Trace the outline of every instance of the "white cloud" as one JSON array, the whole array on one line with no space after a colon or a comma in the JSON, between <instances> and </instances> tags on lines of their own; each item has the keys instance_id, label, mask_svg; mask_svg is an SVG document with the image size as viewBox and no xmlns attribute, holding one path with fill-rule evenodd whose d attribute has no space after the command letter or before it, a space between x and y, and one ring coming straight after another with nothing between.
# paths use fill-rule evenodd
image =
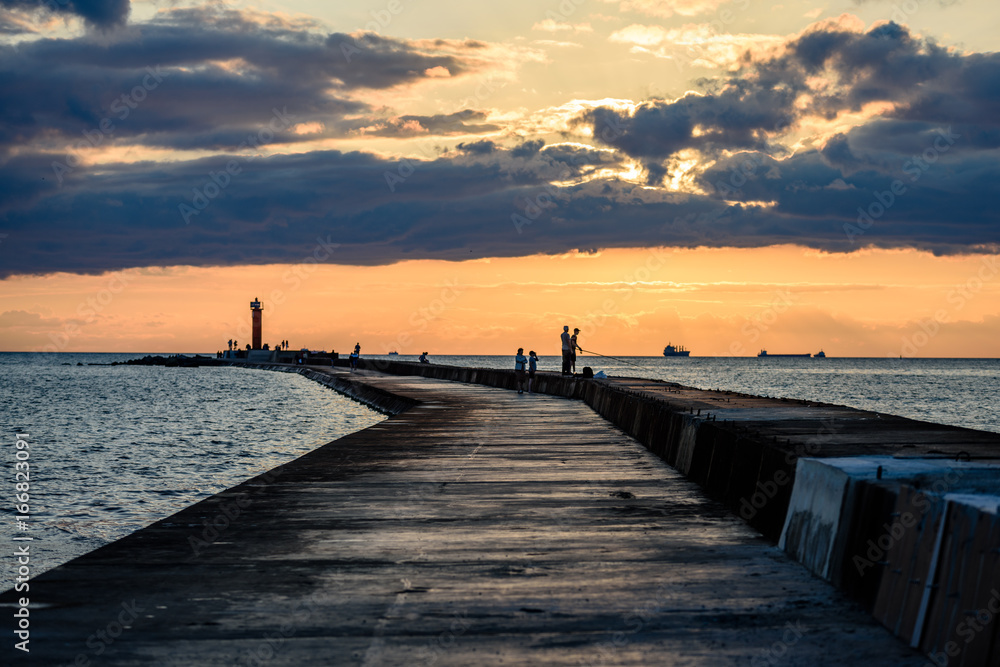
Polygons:
<instances>
[{"instance_id":1,"label":"white cloud","mask_svg":"<svg viewBox=\"0 0 1000 667\"><path fill-rule=\"evenodd\" d=\"M566 48L583 48L582 44L571 42L552 40L536 40L532 43L541 46L548 46Z\"/></svg>"},{"instance_id":2,"label":"white cloud","mask_svg":"<svg viewBox=\"0 0 1000 667\"><path fill-rule=\"evenodd\" d=\"M558 22L552 19L546 19L533 25L531 29L549 32L571 31L575 33L584 32L593 32L592 26L588 23L572 24L564 22Z\"/></svg>"},{"instance_id":3,"label":"white cloud","mask_svg":"<svg viewBox=\"0 0 1000 667\"><path fill-rule=\"evenodd\" d=\"M730 0L602 0L607 3L619 3L619 10L623 12L634 12L664 18L668 18L676 14L683 16L692 16L714 12L722 5Z\"/></svg>"},{"instance_id":4,"label":"white cloud","mask_svg":"<svg viewBox=\"0 0 1000 667\"><path fill-rule=\"evenodd\" d=\"M654 57L675 60L679 67L690 66L731 69L745 51L758 52L781 44L785 38L777 35L718 33L711 24L687 24L680 28L668 29L655 25L634 24L610 34L609 40L616 43L631 44L633 52L650 54Z\"/></svg>"}]
</instances>

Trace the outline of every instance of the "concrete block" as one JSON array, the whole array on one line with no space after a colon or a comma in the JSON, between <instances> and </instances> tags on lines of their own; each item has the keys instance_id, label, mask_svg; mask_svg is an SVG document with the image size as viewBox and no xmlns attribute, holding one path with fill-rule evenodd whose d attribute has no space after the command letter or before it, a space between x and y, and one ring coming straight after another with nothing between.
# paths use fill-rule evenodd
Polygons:
<instances>
[{"instance_id":1,"label":"concrete block","mask_svg":"<svg viewBox=\"0 0 1000 667\"><path fill-rule=\"evenodd\" d=\"M711 497L724 501L728 494L734 472L735 453L737 445L736 435L713 427L709 427L714 434L714 445L705 485L707 491ZM735 473L742 474L742 470Z\"/></svg>"},{"instance_id":2,"label":"concrete block","mask_svg":"<svg viewBox=\"0 0 1000 667\"><path fill-rule=\"evenodd\" d=\"M766 503L750 524L770 540L775 542L779 540L785 521L794 478L794 466L789 461L785 452L765 444L762 448L761 463L755 487L754 494L763 494L767 499Z\"/></svg>"},{"instance_id":3,"label":"concrete block","mask_svg":"<svg viewBox=\"0 0 1000 667\"><path fill-rule=\"evenodd\" d=\"M677 435L677 451L676 460L674 467L679 471L686 476L689 475L693 458L696 447L696 441L699 422L687 415L681 415L681 423L679 431Z\"/></svg>"},{"instance_id":4,"label":"concrete block","mask_svg":"<svg viewBox=\"0 0 1000 667\"><path fill-rule=\"evenodd\" d=\"M940 539L933 586L926 597L923 630L919 639L919 649L928 654L949 657L949 665L981 665L996 664L989 662L996 633L994 625L1000 612L1000 592L994 583L997 578L996 570L984 570L991 545L997 542L994 532L998 498L994 497L971 496L963 494L951 494L944 496L947 503L945 523ZM989 558L994 566L997 560Z\"/></svg>"},{"instance_id":5,"label":"concrete block","mask_svg":"<svg viewBox=\"0 0 1000 667\"><path fill-rule=\"evenodd\" d=\"M820 577L830 580L829 568L850 476L846 471L817 459L802 458L797 461L796 482L788 507L786 518L779 541L779 547Z\"/></svg>"},{"instance_id":6,"label":"concrete block","mask_svg":"<svg viewBox=\"0 0 1000 667\"><path fill-rule=\"evenodd\" d=\"M896 635L909 642L919 635L917 624L924 595L930 576L930 569L935 557L945 502L941 496L926 493L910 485L902 485L898 491L896 508L880 539L884 542L869 547L872 552L853 557L855 567L874 567L873 562L879 560L879 554L873 551L887 547L884 559L889 563L885 566L872 614Z\"/></svg>"},{"instance_id":7,"label":"concrete block","mask_svg":"<svg viewBox=\"0 0 1000 667\"><path fill-rule=\"evenodd\" d=\"M739 474L734 475L723 502L747 522L752 522L761 509L752 505L753 496L756 491L756 485L763 459L764 447L759 441L743 438L737 439L733 465L734 470L738 470Z\"/></svg>"}]
</instances>

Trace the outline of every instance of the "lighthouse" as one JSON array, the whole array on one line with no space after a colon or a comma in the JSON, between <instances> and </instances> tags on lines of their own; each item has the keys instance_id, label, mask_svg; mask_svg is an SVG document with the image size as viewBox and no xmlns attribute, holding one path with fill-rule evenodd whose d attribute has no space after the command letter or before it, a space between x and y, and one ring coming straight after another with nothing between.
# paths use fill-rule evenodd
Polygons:
<instances>
[{"instance_id":1,"label":"lighthouse","mask_svg":"<svg viewBox=\"0 0 1000 667\"><path fill-rule=\"evenodd\" d=\"M262 346L262 305L256 297L250 304L252 319L252 339L251 348L254 350L260 350Z\"/></svg>"}]
</instances>

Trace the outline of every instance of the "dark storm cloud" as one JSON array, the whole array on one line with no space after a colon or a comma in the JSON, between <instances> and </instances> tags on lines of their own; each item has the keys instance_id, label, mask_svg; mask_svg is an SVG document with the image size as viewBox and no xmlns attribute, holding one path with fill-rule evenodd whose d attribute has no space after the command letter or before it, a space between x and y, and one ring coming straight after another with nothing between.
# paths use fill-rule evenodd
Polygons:
<instances>
[{"instance_id":1,"label":"dark storm cloud","mask_svg":"<svg viewBox=\"0 0 1000 667\"><path fill-rule=\"evenodd\" d=\"M1000 242L1000 218L989 197L1000 175L1000 54L963 54L917 38L895 23L882 23L863 33L826 21L788 42L778 56L758 60L746 55L742 71L721 81L707 83L703 94L690 93L675 101L651 100L638 105L632 114L608 106L592 109L579 117L600 141L642 161L650 183L655 183L672 168L672 156L682 150L698 150L713 166L698 177L708 196L726 202L744 202L729 217L750 220L766 209L770 224L747 223L733 242L776 237L831 250L848 250L866 245L915 246L943 252L958 252ZM781 132L807 116L833 118L844 112L857 112L873 101L889 104L882 115L829 140L820 149L792 154L777 142ZM763 202L769 205L749 216L746 206ZM830 85L815 87L817 78L825 79Z\"/></svg>"},{"instance_id":2,"label":"dark storm cloud","mask_svg":"<svg viewBox=\"0 0 1000 667\"><path fill-rule=\"evenodd\" d=\"M44 39L0 47L0 150L38 140L54 148L69 141L124 141L168 148L226 149L235 147L234 138L257 130L275 108L286 108L300 119L322 121L331 135L370 123L371 119L344 121L344 115L369 113L367 105L349 98L358 89L388 88L429 78L428 70L443 68L456 77L476 66L454 52L440 53L400 40L368 35L361 41L347 34L321 34L282 23L259 23L233 11L179 10L151 23L135 26L109 43L84 38ZM427 129L457 130L464 122L477 123L483 119L472 111L437 117L413 117ZM279 141L305 140L313 137L285 133ZM107 131L95 132L104 123Z\"/></svg>"},{"instance_id":3,"label":"dark storm cloud","mask_svg":"<svg viewBox=\"0 0 1000 667\"><path fill-rule=\"evenodd\" d=\"M5 9L32 10L40 10L58 14L70 14L77 15L93 25L103 27L108 27L126 23L130 10L130 0L0 0L0 13Z\"/></svg>"},{"instance_id":4,"label":"dark storm cloud","mask_svg":"<svg viewBox=\"0 0 1000 667\"><path fill-rule=\"evenodd\" d=\"M487 155L496 152L499 148L495 142L488 140L477 140L479 141L461 143L457 144L456 148L463 153L474 155Z\"/></svg>"},{"instance_id":5,"label":"dark storm cloud","mask_svg":"<svg viewBox=\"0 0 1000 667\"><path fill-rule=\"evenodd\" d=\"M914 38L905 27L889 22L862 33L827 22L790 41L778 57L756 61L747 56L743 70L720 82L709 82L703 94L690 93L674 101L652 100L640 104L632 114L603 106L584 113L579 120L590 126L596 139L638 158L666 158L683 149L697 149L704 152L767 147L774 137L805 116L819 115L831 118L844 111L858 111L871 102L886 102L896 105L887 117L941 123L979 123L994 126L1000 116L1000 100L995 93L1000 85L1000 54L957 54L924 39ZM827 88L811 89L810 77L823 77L831 83ZM800 104L803 95L809 95L807 104Z\"/></svg>"},{"instance_id":6,"label":"dark storm cloud","mask_svg":"<svg viewBox=\"0 0 1000 667\"><path fill-rule=\"evenodd\" d=\"M499 149L495 161L477 158L410 161L404 180L387 188L386 173L398 173L399 164L361 153L316 152L243 161L236 173L224 178L226 160L220 157L180 163L120 165L73 175L63 188L34 182L24 174L37 173L39 165L24 157L11 160L0 174L4 187L25 189L18 206L4 206L3 276L59 270L89 273L124 267L179 264L214 265L306 261L318 244L341 243L330 261L348 264L377 264L412 258L466 259L608 246L608 216L628 215L628 224L619 227L611 246L641 245L652 240L695 244L704 241L706 228L698 228L699 215L724 213L725 206L706 200L677 205L660 202L644 203L637 187L619 183L597 183L558 190L547 186L566 166L540 156L528 163ZM549 191L551 204L539 215L525 210L524 203ZM193 191L208 195L204 206L186 222L180 205L194 206ZM660 235L663 221L683 212L691 221L678 221L671 233ZM520 234L514 223L514 215L531 217Z\"/></svg>"},{"instance_id":7,"label":"dark storm cloud","mask_svg":"<svg viewBox=\"0 0 1000 667\"><path fill-rule=\"evenodd\" d=\"M620 162L620 155L607 150L598 150L575 144L556 144L547 146L541 151L548 159L570 165L611 165Z\"/></svg>"},{"instance_id":8,"label":"dark storm cloud","mask_svg":"<svg viewBox=\"0 0 1000 667\"><path fill-rule=\"evenodd\" d=\"M341 244L328 261L350 264L379 264L417 258L460 259L650 245L755 247L787 242L844 252L868 245L960 252L1000 242L1000 217L992 197L1000 177L1000 55L947 52L890 23L861 34L827 22L790 41L778 55L764 60L746 59L744 71L674 101L649 100L630 115L606 106L580 117L606 147L597 149L573 143L547 145L535 138L507 148L497 140L463 141L434 160L390 159L370 154L321 151L254 159L236 149L250 134L261 135L279 111L292 119L276 124L267 142L363 134L396 137L500 132L482 112L467 110L437 115L392 115L356 101L355 91L421 81L444 68L454 75L477 68L479 44L450 43L445 53L424 44L371 37L346 59L339 35L319 35L313 27L233 13L184 11L136 28L128 40L101 45L84 39L35 41L3 49L0 58L0 229L0 276L58 271L90 273L126 267L185 264L205 266L308 261L318 244ZM211 149L217 154L202 159L79 166L53 177L53 153L69 138L99 131L104 118L115 122L114 138L124 144ZM874 101L891 103L880 116L794 155L779 143L782 128L811 113L832 117ZM659 186L682 166L677 151L697 150L703 158L691 173L699 193L669 192ZM637 163L646 171L647 187L621 181L612 173ZM144 96L125 118L108 115L121 95ZM295 135L296 123L308 123L310 134ZM814 88L817 77L827 77L833 85Z\"/></svg>"},{"instance_id":9,"label":"dark storm cloud","mask_svg":"<svg viewBox=\"0 0 1000 667\"><path fill-rule=\"evenodd\" d=\"M512 149L511 154L514 157L529 157L539 152L545 145L544 140L531 140L521 144Z\"/></svg>"},{"instance_id":10,"label":"dark storm cloud","mask_svg":"<svg viewBox=\"0 0 1000 667\"><path fill-rule=\"evenodd\" d=\"M552 187L550 182L567 176L568 165L541 152L527 160L499 147L491 153L428 160L389 161L369 154L328 151L240 160L228 174L226 155L187 162L106 166L99 173L73 172L63 187L31 177L46 165L43 158L17 157L0 170L4 241L1 275L63 271L93 273L117 268L156 265L225 265L305 261L322 244L341 244L328 261L362 265L421 258L459 259L647 245L752 247L792 241L832 250L851 250L858 246L844 235L843 224L854 224L858 208L871 205L874 192L891 192L893 177L870 170L846 178L816 150L781 161L750 151L718 165L705 179L709 187L744 169L739 189L715 196L672 195L612 179L599 179L569 187ZM959 160L945 164L944 157L918 183L904 180L908 189L863 237L881 245L914 245L952 253L975 243L1000 243L989 184L1000 177L998 162ZM973 212L959 222L941 206L942 197L961 202ZM571 167L578 173L588 167L578 162ZM771 209L759 206L761 201L776 201Z\"/></svg>"},{"instance_id":11,"label":"dark storm cloud","mask_svg":"<svg viewBox=\"0 0 1000 667\"><path fill-rule=\"evenodd\" d=\"M795 95L791 90L757 89L736 82L723 92L707 96L691 93L674 102L653 101L640 104L632 115L609 108L595 108L582 116L599 140L632 156L644 158L666 157L686 148L713 150L724 148L765 147L768 134L787 126L793 117L789 111Z\"/></svg>"},{"instance_id":12,"label":"dark storm cloud","mask_svg":"<svg viewBox=\"0 0 1000 667\"><path fill-rule=\"evenodd\" d=\"M770 211L774 224L786 224L783 233L788 240L830 250L850 250L870 244L889 247L917 247L943 253L962 252L981 245L1000 245L1000 216L993 204L995 183L1000 181L1000 166L995 149L981 150L968 140L961 127L944 128L928 124L915 125L906 121L881 121L877 132L863 126L837 137L820 150L805 151L780 160L759 152L743 152L721 160L700 176L702 186L714 196L730 202L774 202Z\"/></svg>"},{"instance_id":13,"label":"dark storm cloud","mask_svg":"<svg viewBox=\"0 0 1000 667\"><path fill-rule=\"evenodd\" d=\"M207 7L171 11L150 22L132 26L129 31L116 35L111 43L88 38L43 40L21 45L19 51L31 62L45 67L72 64L77 66L110 70L140 69L150 65L199 68L207 63L232 63L235 71L249 75L271 77L280 76L302 82L319 83L341 89L366 88L385 88L423 78L427 69L441 67L456 75L469 69L465 60L443 51L434 53L403 40L372 34L357 36L341 33L324 34L313 29L311 23L291 23L271 17L266 21L244 12Z\"/></svg>"}]
</instances>

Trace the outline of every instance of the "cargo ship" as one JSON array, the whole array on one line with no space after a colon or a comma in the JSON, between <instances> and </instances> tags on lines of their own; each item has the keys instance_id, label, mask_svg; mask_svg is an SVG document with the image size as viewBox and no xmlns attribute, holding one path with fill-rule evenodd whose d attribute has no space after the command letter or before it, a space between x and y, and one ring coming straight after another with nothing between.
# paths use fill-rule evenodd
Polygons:
<instances>
[{"instance_id":1,"label":"cargo ship","mask_svg":"<svg viewBox=\"0 0 1000 667\"><path fill-rule=\"evenodd\" d=\"M668 343L668 344L663 351L663 356L668 357L687 357L690 355L690 351L681 346L674 346Z\"/></svg>"},{"instance_id":2,"label":"cargo ship","mask_svg":"<svg viewBox=\"0 0 1000 667\"><path fill-rule=\"evenodd\" d=\"M766 357L769 358L811 358L812 355L808 353L802 354L770 354L765 350L761 350L757 356L760 358Z\"/></svg>"}]
</instances>

